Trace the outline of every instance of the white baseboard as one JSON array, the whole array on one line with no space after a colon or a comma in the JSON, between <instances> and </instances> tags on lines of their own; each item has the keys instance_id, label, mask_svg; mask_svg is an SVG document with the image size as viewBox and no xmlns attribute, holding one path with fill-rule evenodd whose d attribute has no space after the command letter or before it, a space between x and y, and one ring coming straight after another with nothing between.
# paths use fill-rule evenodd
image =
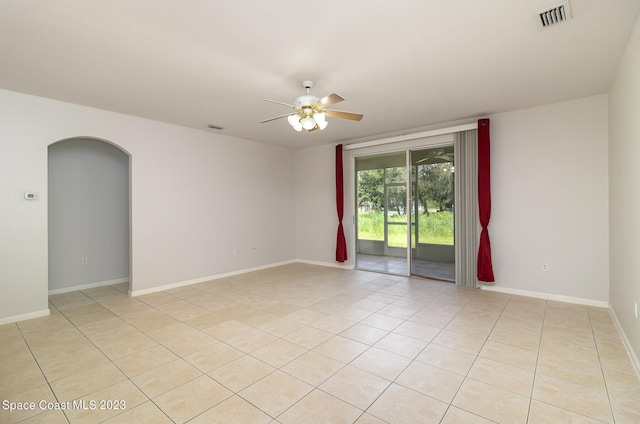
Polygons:
<instances>
[{"instance_id":1,"label":"white baseboard","mask_svg":"<svg viewBox=\"0 0 640 424\"><path fill-rule=\"evenodd\" d=\"M49 295L53 295L58 294L82 290L99 287L122 283L128 283L130 278L123 278L112 280L93 283L79 285L63 288L51 290L47 291Z\"/></svg>"},{"instance_id":2,"label":"white baseboard","mask_svg":"<svg viewBox=\"0 0 640 424\"><path fill-rule=\"evenodd\" d=\"M343 264L326 262L319 261L315 261L300 259L298 259L294 262L300 263L330 267L342 269L352 270L354 269L354 265Z\"/></svg>"},{"instance_id":3,"label":"white baseboard","mask_svg":"<svg viewBox=\"0 0 640 424\"><path fill-rule=\"evenodd\" d=\"M46 309L29 313L2 318L0 318L0 325L3 325L17 322L31 319L38 318L50 315L50 309Z\"/></svg>"},{"instance_id":4,"label":"white baseboard","mask_svg":"<svg viewBox=\"0 0 640 424\"><path fill-rule=\"evenodd\" d=\"M134 297L157 292L199 283L247 273L289 264L297 262L298 261L293 260L270 264L221 274L212 275L170 284L150 288L146 289L129 291L129 296Z\"/></svg>"},{"instance_id":5,"label":"white baseboard","mask_svg":"<svg viewBox=\"0 0 640 424\"><path fill-rule=\"evenodd\" d=\"M609 305L609 310L616 327L629 356L630 359L634 367L636 374L640 380L640 361L638 357L632 347L615 313L615 310Z\"/></svg>"},{"instance_id":6,"label":"white baseboard","mask_svg":"<svg viewBox=\"0 0 640 424\"><path fill-rule=\"evenodd\" d=\"M556 301L598 307L608 308L609 306L608 302L595 300L572 297L547 293L530 291L500 287L486 285L482 285L479 287L483 290L498 292L508 294L518 295Z\"/></svg>"}]
</instances>

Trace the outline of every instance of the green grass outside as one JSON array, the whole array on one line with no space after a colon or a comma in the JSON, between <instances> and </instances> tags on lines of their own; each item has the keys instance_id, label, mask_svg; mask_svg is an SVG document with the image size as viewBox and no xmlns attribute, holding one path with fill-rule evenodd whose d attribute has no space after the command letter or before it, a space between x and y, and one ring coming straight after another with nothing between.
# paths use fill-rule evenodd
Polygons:
<instances>
[{"instance_id":1,"label":"green grass outside","mask_svg":"<svg viewBox=\"0 0 640 424\"><path fill-rule=\"evenodd\" d=\"M424 243L450 245L454 245L454 217L453 212L443 211L432 213L426 215L421 213L418 217L419 239L419 243ZM358 213L358 239L375 240L384 240L384 219L383 212L374 211ZM388 246L402 247L406 247L407 227L402 225L388 225ZM391 222L406 222L406 215L389 217Z\"/></svg>"}]
</instances>

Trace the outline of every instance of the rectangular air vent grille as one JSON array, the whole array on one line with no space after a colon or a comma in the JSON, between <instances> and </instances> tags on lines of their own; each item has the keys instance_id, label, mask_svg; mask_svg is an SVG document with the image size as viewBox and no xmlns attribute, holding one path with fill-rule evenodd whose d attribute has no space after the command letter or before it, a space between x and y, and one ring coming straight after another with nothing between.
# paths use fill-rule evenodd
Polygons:
<instances>
[{"instance_id":1,"label":"rectangular air vent grille","mask_svg":"<svg viewBox=\"0 0 640 424\"><path fill-rule=\"evenodd\" d=\"M571 14L569 2L567 1L561 4L560 4L539 12L540 17L542 26L546 28L559 23L567 21L571 19Z\"/></svg>"}]
</instances>

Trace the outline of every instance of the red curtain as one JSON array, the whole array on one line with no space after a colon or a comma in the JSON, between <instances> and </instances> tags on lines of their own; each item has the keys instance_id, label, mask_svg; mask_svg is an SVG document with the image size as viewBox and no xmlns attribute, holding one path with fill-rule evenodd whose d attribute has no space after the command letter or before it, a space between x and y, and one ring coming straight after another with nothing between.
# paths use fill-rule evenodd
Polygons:
<instances>
[{"instance_id":1,"label":"red curtain","mask_svg":"<svg viewBox=\"0 0 640 424\"><path fill-rule=\"evenodd\" d=\"M482 119L478 121L478 193L479 215L480 222L482 227L479 246L477 262L477 277L479 281L488 282L495 282L492 265L491 250L488 228L491 212L490 170L490 119Z\"/></svg>"},{"instance_id":2,"label":"red curtain","mask_svg":"<svg viewBox=\"0 0 640 424\"><path fill-rule=\"evenodd\" d=\"M336 146L336 162L335 166L336 178L336 201L338 221L339 221L337 234L336 253L336 262L345 262L347 259L347 249L343 226L342 222L343 218L344 202L343 175L343 163L342 156L343 146L341 144Z\"/></svg>"}]
</instances>

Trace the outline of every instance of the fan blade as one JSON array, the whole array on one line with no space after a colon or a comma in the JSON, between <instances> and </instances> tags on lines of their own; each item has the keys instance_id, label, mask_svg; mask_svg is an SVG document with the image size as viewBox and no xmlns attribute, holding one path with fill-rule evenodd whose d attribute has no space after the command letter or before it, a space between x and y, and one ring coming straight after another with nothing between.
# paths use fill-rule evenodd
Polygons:
<instances>
[{"instance_id":1,"label":"fan blade","mask_svg":"<svg viewBox=\"0 0 640 424\"><path fill-rule=\"evenodd\" d=\"M269 102L278 104L290 107L296 109L296 106L286 103L274 100L268 99L261 99L268 102Z\"/></svg>"},{"instance_id":2,"label":"fan blade","mask_svg":"<svg viewBox=\"0 0 640 424\"><path fill-rule=\"evenodd\" d=\"M357 121L359 121L364 117L362 116L364 115L355 113L342 111L330 110L326 109L322 111L325 112L327 116L332 117Z\"/></svg>"},{"instance_id":3,"label":"fan blade","mask_svg":"<svg viewBox=\"0 0 640 424\"><path fill-rule=\"evenodd\" d=\"M312 106L317 110L319 110L324 108L335 104L345 100L345 99L340 96L340 95L334 93L329 95L322 98L316 103Z\"/></svg>"},{"instance_id":4,"label":"fan blade","mask_svg":"<svg viewBox=\"0 0 640 424\"><path fill-rule=\"evenodd\" d=\"M294 113L287 113L289 114L282 115L267 119L261 121L258 123L264 123L279 119L287 117L293 114Z\"/></svg>"}]
</instances>

